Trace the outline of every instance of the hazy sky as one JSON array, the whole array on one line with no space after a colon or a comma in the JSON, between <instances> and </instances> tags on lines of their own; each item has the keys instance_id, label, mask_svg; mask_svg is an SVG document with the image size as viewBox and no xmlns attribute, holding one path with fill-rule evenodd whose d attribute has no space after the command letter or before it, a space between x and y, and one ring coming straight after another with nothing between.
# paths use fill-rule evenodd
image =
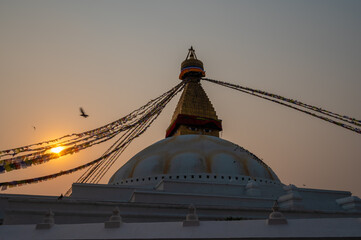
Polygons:
<instances>
[{"instance_id":1,"label":"hazy sky","mask_svg":"<svg viewBox=\"0 0 361 240\"><path fill-rule=\"evenodd\" d=\"M189 47L193 45L197 55L204 63L207 77L267 91L292 98L342 114L361 119L361 1L300 1L284 0L244 1L34 1L0 0L0 107L1 111L0 150L22 146L100 127L125 115L168 90L179 82L178 78L180 65L185 58ZM284 184L295 184L296 186L337 190L348 190L361 197L361 135L273 103L206 82L202 83L223 123L222 138L233 142L251 151L272 168ZM0 182L42 176L76 167L99 157L111 145L107 143L76 154L23 170L0 174ZM137 152L157 141L163 139L179 96L177 96L144 135L134 141L101 182L106 183L112 174ZM63 194L84 171L41 183L12 188L1 193L15 193L53 195ZM91 116L86 119L79 117L80 105Z\"/></svg>"}]
</instances>

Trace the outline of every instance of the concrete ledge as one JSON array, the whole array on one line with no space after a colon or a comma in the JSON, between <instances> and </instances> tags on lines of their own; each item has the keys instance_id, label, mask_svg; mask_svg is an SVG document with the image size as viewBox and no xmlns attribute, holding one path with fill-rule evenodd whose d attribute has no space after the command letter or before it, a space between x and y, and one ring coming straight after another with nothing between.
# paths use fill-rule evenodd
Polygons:
<instances>
[{"instance_id":1,"label":"concrete ledge","mask_svg":"<svg viewBox=\"0 0 361 240\"><path fill-rule=\"evenodd\" d=\"M320 239L361 239L361 218L324 218L322 219L292 219L288 220L288 224L272 225L265 224L265 220L218 221L202 221L198 227L180 227L181 222L165 222L143 223L125 223L119 228L108 229L104 228L104 223L86 224L64 224L60 225L56 224L50 229L46 231L34 231L35 225L4 225L0 226L0 236L4 239L10 240L15 239L45 239L49 240L56 239L136 239L175 239L179 240L184 239L252 239Z\"/></svg>"}]
</instances>

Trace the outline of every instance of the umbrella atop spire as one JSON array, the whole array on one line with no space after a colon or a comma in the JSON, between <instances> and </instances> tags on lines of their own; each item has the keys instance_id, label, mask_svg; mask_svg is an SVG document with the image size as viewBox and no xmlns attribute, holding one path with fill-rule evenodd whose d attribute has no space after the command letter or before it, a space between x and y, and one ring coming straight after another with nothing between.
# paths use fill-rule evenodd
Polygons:
<instances>
[{"instance_id":1,"label":"umbrella atop spire","mask_svg":"<svg viewBox=\"0 0 361 240\"><path fill-rule=\"evenodd\" d=\"M194 78L199 80L201 77L205 77L205 73L202 61L198 60L194 50L192 46L191 47L187 55L186 59L182 62L181 67L181 72L178 79L185 80L190 78Z\"/></svg>"}]
</instances>

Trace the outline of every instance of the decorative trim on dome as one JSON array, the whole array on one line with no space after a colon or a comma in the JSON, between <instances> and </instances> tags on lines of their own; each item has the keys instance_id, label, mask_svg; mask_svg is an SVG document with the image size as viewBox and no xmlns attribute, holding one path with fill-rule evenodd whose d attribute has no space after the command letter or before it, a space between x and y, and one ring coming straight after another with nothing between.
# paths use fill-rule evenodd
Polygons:
<instances>
[{"instance_id":1,"label":"decorative trim on dome","mask_svg":"<svg viewBox=\"0 0 361 240\"><path fill-rule=\"evenodd\" d=\"M280 185L285 186L278 180L272 180L265 178L256 178L251 176L243 175L216 174L206 173L191 173L183 174L167 174L137 177L122 179L113 179L107 184L118 185L142 185L155 184L156 187L161 181L170 180L175 181L179 181L197 184L198 182L204 183L208 182L213 183L223 184L228 183L237 184L244 184L245 186L251 181L261 185Z\"/></svg>"}]
</instances>

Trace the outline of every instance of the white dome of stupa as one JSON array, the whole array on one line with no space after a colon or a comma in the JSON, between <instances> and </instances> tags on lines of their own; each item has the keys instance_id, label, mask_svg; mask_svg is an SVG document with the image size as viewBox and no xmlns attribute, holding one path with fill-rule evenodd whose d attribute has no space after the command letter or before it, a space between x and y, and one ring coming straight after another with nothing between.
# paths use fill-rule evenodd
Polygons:
<instances>
[{"instance_id":1,"label":"white dome of stupa","mask_svg":"<svg viewBox=\"0 0 361 240\"><path fill-rule=\"evenodd\" d=\"M205 135L180 135L164 139L155 143L141 151L133 157L114 174L110 179L109 184L138 184L136 185L150 184L150 182L156 182L162 179L176 179L198 181L219 181L221 182L239 180L247 180L252 179L261 182L280 183L276 174L264 162L248 151L241 147L231 142L217 137Z\"/></svg>"}]
</instances>

